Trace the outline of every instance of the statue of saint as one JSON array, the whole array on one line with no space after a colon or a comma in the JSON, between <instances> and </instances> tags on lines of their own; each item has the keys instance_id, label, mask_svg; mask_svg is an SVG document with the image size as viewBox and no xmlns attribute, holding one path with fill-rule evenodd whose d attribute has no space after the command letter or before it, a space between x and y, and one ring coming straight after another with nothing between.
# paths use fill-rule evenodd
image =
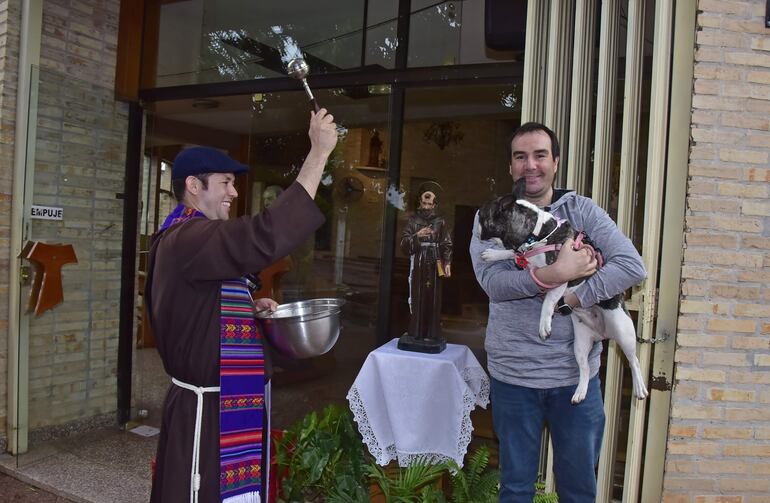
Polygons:
<instances>
[{"instance_id":1,"label":"statue of saint","mask_svg":"<svg viewBox=\"0 0 770 503\"><path fill-rule=\"evenodd\" d=\"M368 162L367 166L374 167L380 167L380 159L382 148L382 141L379 137L379 132L375 129L369 143L369 153Z\"/></svg>"},{"instance_id":2,"label":"statue of saint","mask_svg":"<svg viewBox=\"0 0 770 503\"><path fill-rule=\"evenodd\" d=\"M400 338L398 347L402 349L430 353L439 353L446 347L446 341L440 330L441 296L440 281L451 276L452 243L450 231L443 217L437 214L438 202L436 192L431 183L423 185L418 192L419 207L415 213L411 215L403 231L400 243L401 250L410 257L409 293L410 319L408 332Z\"/></svg>"}]
</instances>

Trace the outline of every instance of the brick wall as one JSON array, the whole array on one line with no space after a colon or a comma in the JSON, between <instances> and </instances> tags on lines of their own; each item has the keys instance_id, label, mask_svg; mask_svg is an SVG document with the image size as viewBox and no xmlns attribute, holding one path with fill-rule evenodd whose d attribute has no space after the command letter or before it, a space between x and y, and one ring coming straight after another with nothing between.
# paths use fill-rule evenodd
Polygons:
<instances>
[{"instance_id":1,"label":"brick wall","mask_svg":"<svg viewBox=\"0 0 770 503\"><path fill-rule=\"evenodd\" d=\"M119 7L119 0L46 0L43 5L43 20L35 143L35 175L32 202L36 204L64 207L64 220L60 222L33 220L31 227L32 238L41 241L73 244L79 263L63 267L64 303L39 317L30 319L29 402L30 428L61 424L113 411L115 406L121 243L123 202L117 195L122 192L128 107L115 101L113 95ZM0 168L0 204L9 204L12 155L1 155ZM0 82L13 87L7 99L15 104L16 63L8 58L2 61L3 76L13 74ZM6 108L3 104L0 148L13 148L13 128L6 126ZM0 242L3 262L10 260L7 238ZM3 352L7 347L7 322L0 332ZM5 392L5 371L0 368L0 393ZM19 22L7 21L17 39ZM6 315L7 300L0 307Z\"/></svg>"},{"instance_id":2,"label":"brick wall","mask_svg":"<svg viewBox=\"0 0 770 503\"><path fill-rule=\"evenodd\" d=\"M698 8L693 104L684 260L674 389L664 484L665 502L766 502L770 495L770 338L770 203L770 29L764 27L765 1L700 0Z\"/></svg>"}]
</instances>

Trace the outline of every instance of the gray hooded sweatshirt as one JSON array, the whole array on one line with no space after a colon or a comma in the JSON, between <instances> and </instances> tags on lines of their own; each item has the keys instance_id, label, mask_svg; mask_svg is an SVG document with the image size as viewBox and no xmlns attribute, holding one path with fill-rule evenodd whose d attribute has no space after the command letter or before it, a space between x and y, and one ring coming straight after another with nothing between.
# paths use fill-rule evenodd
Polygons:
<instances>
[{"instance_id":1,"label":"gray hooded sweatshirt","mask_svg":"<svg viewBox=\"0 0 770 503\"><path fill-rule=\"evenodd\" d=\"M505 383L539 389L576 385L580 376L573 351L573 327L569 316L554 314L551 337L543 343L538 334L542 299L539 286L532 280L528 271L517 269L513 261L484 262L479 255L488 248L500 248L491 241L481 241L474 231L470 246L470 252L477 280L489 298L489 315L485 343L488 360L488 369L492 377ZM553 203L545 209L560 218L568 220L574 229L584 231L602 252L604 264L600 270L576 289L575 293L582 306L590 306L614 296L641 282L647 276L641 258L630 240L619 230L607 213L590 199L569 191L555 190ZM596 343L589 354L589 364L592 377L598 373L602 343ZM478 214L473 228L477 229Z\"/></svg>"}]
</instances>

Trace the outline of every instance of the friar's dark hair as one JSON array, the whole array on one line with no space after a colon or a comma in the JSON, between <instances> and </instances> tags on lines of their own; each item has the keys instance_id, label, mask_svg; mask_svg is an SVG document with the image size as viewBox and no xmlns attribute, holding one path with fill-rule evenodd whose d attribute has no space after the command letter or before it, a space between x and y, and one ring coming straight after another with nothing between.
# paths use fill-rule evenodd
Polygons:
<instances>
[{"instance_id":1,"label":"friar's dark hair","mask_svg":"<svg viewBox=\"0 0 770 503\"><path fill-rule=\"evenodd\" d=\"M178 202L183 202L184 196L186 186L185 182L186 178L179 178L177 179L172 179L172 190L174 195ZM212 173L202 173L204 174L193 175L201 181L203 186L204 190L208 190L208 179Z\"/></svg>"}]
</instances>

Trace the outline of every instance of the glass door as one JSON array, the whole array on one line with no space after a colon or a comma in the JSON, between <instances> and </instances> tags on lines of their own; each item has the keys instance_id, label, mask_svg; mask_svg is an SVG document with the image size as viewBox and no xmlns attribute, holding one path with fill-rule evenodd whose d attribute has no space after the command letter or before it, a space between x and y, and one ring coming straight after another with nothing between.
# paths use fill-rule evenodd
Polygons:
<instances>
[{"instance_id":1,"label":"glass door","mask_svg":"<svg viewBox=\"0 0 770 503\"><path fill-rule=\"evenodd\" d=\"M314 90L319 105L330 109L340 127L338 144L331 156L315 200L327 219L324 225L300 247L259 274L265 294L283 303L322 297L345 298L341 335L332 352L310 360L289 360L274 354L272 428L285 428L311 410L319 410L329 403L346 403L345 396L368 352L375 347L377 305L383 301L378 294L384 213L387 191L390 89L387 85ZM156 102L149 105L145 144L146 178L143 185L143 221L140 242L145 242L163 219L166 206L175 203L169 191L171 163L180 150L191 145L206 145L218 148L251 167L248 175L237 177L236 215L253 215L262 211L295 180L311 145L308 136L309 104L298 84L298 90L222 97ZM135 402L138 409L148 411L146 422L159 417L163 390L168 380L160 364L151 334L140 326L135 371ZM141 298L142 258L146 253L146 246L140 251L139 292Z\"/></svg>"},{"instance_id":2,"label":"glass door","mask_svg":"<svg viewBox=\"0 0 770 503\"><path fill-rule=\"evenodd\" d=\"M417 208L421 187L431 185L437 192L437 210L451 230L452 245L451 276L440 279L441 299L440 325L447 342L468 345L483 364L486 360L483 343L488 313L488 299L476 281L468 251L474 217L479 207L492 198L510 191L512 186L506 144L508 137L520 121L520 84L496 84L471 86L414 88L405 90L405 99L400 180L404 198L396 234L396 254L393 267L392 292L391 337L399 337L405 332L410 318L409 293L410 255L398 245L407 222Z\"/></svg>"},{"instance_id":3,"label":"glass door","mask_svg":"<svg viewBox=\"0 0 770 503\"><path fill-rule=\"evenodd\" d=\"M16 453L31 452L18 458L19 465L35 458L36 440L64 431L77 431L89 424L114 421L123 211L122 193L123 189L126 112L124 106L115 103L112 90L50 70L36 68L32 71L23 213L20 286L18 314L20 329L17 339L14 426L13 447Z\"/></svg>"},{"instance_id":4,"label":"glass door","mask_svg":"<svg viewBox=\"0 0 770 503\"><path fill-rule=\"evenodd\" d=\"M390 90L389 86L376 85L314 91L318 102L332 113L339 126L339 141L326 167L315 201L326 217L326 222L311 238L283 260L273 274L262 273L262 280L271 282L276 300L286 303L315 298L332 297L345 299L340 337L333 349L324 356L307 360L289 360L274 353L274 372L272 420L274 428L285 428L312 410L320 410L327 404L336 403L346 406L346 395L366 356L374 348L378 305L383 301L378 292L380 273L384 214L387 201L387 168L389 160L390 125L389 120ZM251 95L251 127L248 145L250 168L245 211L253 214L269 206L272 200L293 182L310 147L308 136L309 105L303 93L291 91Z\"/></svg>"}]
</instances>

